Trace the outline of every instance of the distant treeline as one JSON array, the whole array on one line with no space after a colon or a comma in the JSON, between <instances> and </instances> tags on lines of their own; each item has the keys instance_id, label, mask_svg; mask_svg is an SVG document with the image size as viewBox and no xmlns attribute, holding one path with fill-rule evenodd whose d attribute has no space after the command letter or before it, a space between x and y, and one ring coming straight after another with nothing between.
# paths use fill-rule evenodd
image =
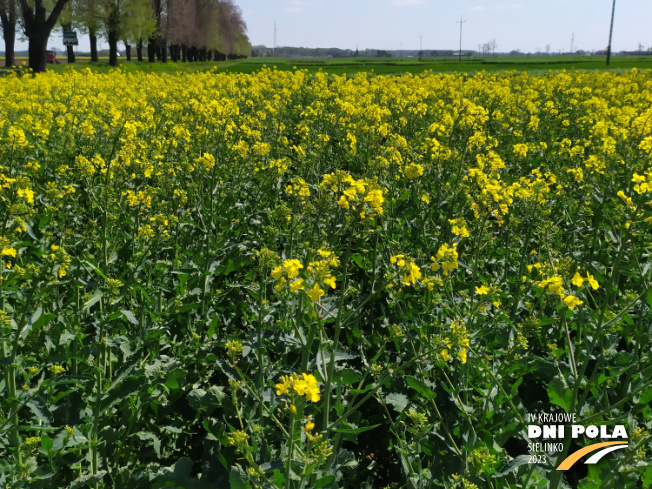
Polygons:
<instances>
[{"instance_id":1,"label":"distant treeline","mask_svg":"<svg viewBox=\"0 0 652 489\"><path fill-rule=\"evenodd\" d=\"M325 58L329 57L336 58L359 57L438 57L457 56L459 51L447 50L394 50L372 49L357 50L334 48L312 48L285 46L280 46L275 48L271 48L263 45L252 46L251 57L270 57L275 56L279 57L314 58ZM473 56L477 54L475 51L463 51L462 56Z\"/></svg>"},{"instance_id":2,"label":"distant treeline","mask_svg":"<svg viewBox=\"0 0 652 489\"><path fill-rule=\"evenodd\" d=\"M258 57L316 58L348 58L352 57L381 58L387 57L406 58L430 58L453 57L459 56L459 51L446 49L426 50L395 50L369 49L357 50L334 48L309 48L303 47L281 46L274 48L261 45L251 47L251 57ZM525 53L518 50L514 50L507 52L488 52L483 49L478 50L462 50L461 57L486 57L559 56L605 56L607 51L586 51L580 50L573 52L543 52ZM621 56L640 56L652 55L652 48L639 51L622 51L614 54Z\"/></svg>"}]
</instances>

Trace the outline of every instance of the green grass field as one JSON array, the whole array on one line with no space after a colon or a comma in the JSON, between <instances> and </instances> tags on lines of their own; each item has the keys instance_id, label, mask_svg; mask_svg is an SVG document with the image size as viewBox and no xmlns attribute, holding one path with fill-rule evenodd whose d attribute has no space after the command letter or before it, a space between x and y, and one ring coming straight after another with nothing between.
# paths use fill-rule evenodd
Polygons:
<instances>
[{"instance_id":1,"label":"green grass field","mask_svg":"<svg viewBox=\"0 0 652 489\"><path fill-rule=\"evenodd\" d=\"M559 57L472 58L464 59L460 62L457 58L424 58L420 61L416 58L303 59L278 58L252 58L238 62L225 63L218 65L218 71L239 72L253 72L264 66L274 66L279 70L307 69L309 72L322 71L332 74L353 73L371 71L377 74L419 73L429 70L436 72L497 72L514 70L521 71L540 71L570 69L600 70L607 69L605 57L577 57L557 56ZM640 57L612 57L609 69L652 68L652 58Z\"/></svg>"},{"instance_id":2,"label":"green grass field","mask_svg":"<svg viewBox=\"0 0 652 489\"><path fill-rule=\"evenodd\" d=\"M436 73L466 72L470 73L481 72L525 71L533 74L554 70L592 70L645 69L652 68L652 57L612 57L608 68L604 57L590 56L554 56L546 57L465 58L461 62L456 58L424 58L420 61L416 58L350 58L328 59L264 58L252 58L234 61L185 63L181 62L155 63L119 60L120 69L130 72L163 72L170 73L204 71L215 68L217 72L249 73L260 70L263 66L274 67L283 71L293 71L299 69L306 69L310 72L322 71L331 74L370 72L381 74L421 73L430 70ZM98 72L104 72L112 69L108 64L108 58L101 58L99 63L89 64L88 58L78 57L78 62L71 66L78 70L89 67ZM60 56L61 64L48 65L48 69L61 72L68 68L64 58ZM26 58L16 58L26 66L27 62Z\"/></svg>"}]
</instances>

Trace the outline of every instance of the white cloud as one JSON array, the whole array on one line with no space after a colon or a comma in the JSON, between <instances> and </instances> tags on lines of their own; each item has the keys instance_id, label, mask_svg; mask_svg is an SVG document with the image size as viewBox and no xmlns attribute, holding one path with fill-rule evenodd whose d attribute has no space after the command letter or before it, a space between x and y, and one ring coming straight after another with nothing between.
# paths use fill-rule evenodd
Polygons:
<instances>
[{"instance_id":1,"label":"white cloud","mask_svg":"<svg viewBox=\"0 0 652 489\"><path fill-rule=\"evenodd\" d=\"M392 0L391 3L392 6L401 7L409 7L421 5L423 5L427 2L424 0Z\"/></svg>"},{"instance_id":2,"label":"white cloud","mask_svg":"<svg viewBox=\"0 0 652 489\"><path fill-rule=\"evenodd\" d=\"M469 8L470 11L476 12L495 11L499 11L520 9L524 7L524 3L521 2L517 3L505 4L483 5L475 5Z\"/></svg>"},{"instance_id":3,"label":"white cloud","mask_svg":"<svg viewBox=\"0 0 652 489\"><path fill-rule=\"evenodd\" d=\"M300 0L290 0L287 4L284 10L288 13L298 13L302 11L307 2Z\"/></svg>"}]
</instances>

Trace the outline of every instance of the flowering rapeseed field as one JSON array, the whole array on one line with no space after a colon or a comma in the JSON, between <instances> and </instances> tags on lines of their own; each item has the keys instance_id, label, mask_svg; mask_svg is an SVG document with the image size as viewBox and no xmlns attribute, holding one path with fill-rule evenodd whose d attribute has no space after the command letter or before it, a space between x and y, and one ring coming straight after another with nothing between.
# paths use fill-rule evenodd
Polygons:
<instances>
[{"instance_id":1,"label":"flowering rapeseed field","mask_svg":"<svg viewBox=\"0 0 652 489\"><path fill-rule=\"evenodd\" d=\"M649 72L470 75L340 76L264 69L252 75L170 75L76 72L0 78L0 337L3 375L0 385L0 483L10 487L445 487L449 488L502 487L586 487L635 487L652 483L651 255L652 247L652 78ZM529 458L526 414L541 412L575 412L579 424L625 424L630 445L597 464L564 473L553 470L572 448ZM583 438L573 450L594 440Z\"/></svg>"}]
</instances>

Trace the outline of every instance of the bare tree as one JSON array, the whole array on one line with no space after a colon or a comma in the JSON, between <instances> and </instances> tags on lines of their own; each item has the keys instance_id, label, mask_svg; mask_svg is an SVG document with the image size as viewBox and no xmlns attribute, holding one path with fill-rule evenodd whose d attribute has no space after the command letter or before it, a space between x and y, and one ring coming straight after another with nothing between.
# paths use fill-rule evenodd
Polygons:
<instances>
[{"instance_id":1,"label":"bare tree","mask_svg":"<svg viewBox=\"0 0 652 489\"><path fill-rule=\"evenodd\" d=\"M495 38L494 38L490 41L489 42L489 47L493 56L495 57L495 52L497 47L497 43Z\"/></svg>"}]
</instances>

